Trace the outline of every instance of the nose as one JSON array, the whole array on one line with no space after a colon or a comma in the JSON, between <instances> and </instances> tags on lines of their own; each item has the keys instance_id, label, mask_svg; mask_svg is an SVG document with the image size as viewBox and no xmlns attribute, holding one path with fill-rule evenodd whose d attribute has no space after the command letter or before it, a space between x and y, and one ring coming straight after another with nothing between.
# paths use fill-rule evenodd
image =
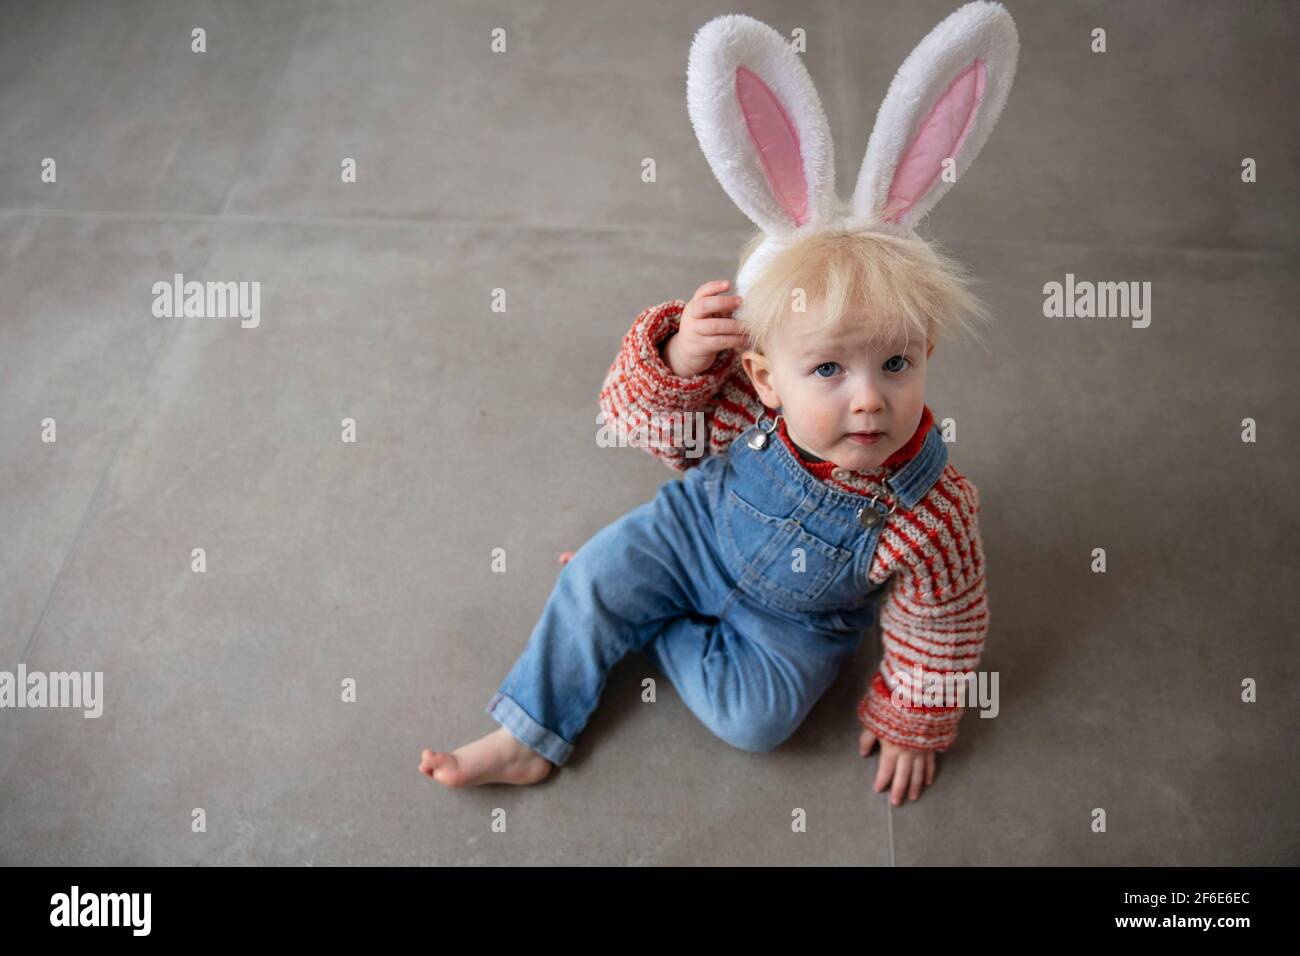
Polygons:
<instances>
[{"instance_id":1,"label":"nose","mask_svg":"<svg viewBox=\"0 0 1300 956\"><path fill-rule=\"evenodd\" d=\"M853 394L852 411L856 414L875 414L883 409L883 393L874 379L871 375L866 374L857 382Z\"/></svg>"}]
</instances>

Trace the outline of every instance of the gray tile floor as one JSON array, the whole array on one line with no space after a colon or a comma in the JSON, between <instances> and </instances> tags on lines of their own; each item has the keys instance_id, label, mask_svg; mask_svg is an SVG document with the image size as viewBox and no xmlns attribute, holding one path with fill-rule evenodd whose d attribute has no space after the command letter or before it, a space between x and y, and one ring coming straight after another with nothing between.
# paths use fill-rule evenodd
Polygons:
<instances>
[{"instance_id":1,"label":"gray tile floor","mask_svg":"<svg viewBox=\"0 0 1300 956\"><path fill-rule=\"evenodd\" d=\"M771 755L730 750L688 712L668 684L653 707L638 698L649 663L633 654L617 668L570 764L537 788L446 791L415 772L421 747L450 749L496 727L482 709L529 636L558 570L556 559L674 477L641 451L596 447L596 393L623 334L639 310L731 273L748 225L711 177L685 113L684 66L693 31L717 13L747 11L786 33L800 26L836 139L840 191L854 181L877 105L902 57L956 2L687 3L209 2L9 3L0 20L0 669L103 671L107 701L97 721L65 710L0 710L0 862L12 863L1275 864L1298 863L1295 660L1297 409L1297 9L1293 3L1010 3L1024 47L1008 111L970 175L937 208L928 228L974 269L999 320L987 343L935 352L928 403L961 426L950 456L981 488L992 628L982 667L1000 672L999 719L968 715L932 789L899 809L869 789L876 761L857 757L853 705L879 653L876 634L795 736ZM1153 283L1152 325L1044 319L1041 286L1065 276ZM261 281L262 324L153 317L151 285L174 275ZM1108 53L1088 52L1092 27L1108 28ZM508 54L487 52L492 28L507 30ZM1241 157L1258 160L1259 182L1239 182ZM342 157L358 159L358 183L339 182ZM489 572L493 547L507 549L509 573ZM489 310L491 289L508 289L508 313ZM193 27L207 29L208 53L189 51ZM339 441L341 418L358 421L358 442ZM792 808L808 812L808 833L790 833ZM40 182L43 157L57 158L57 183ZM1258 443L1239 441L1244 417L1258 421ZM1259 681L1258 703L1238 700L1246 677ZM644 156L657 158L658 182L640 181ZM192 548L206 548L207 573L190 572ZM357 680L357 703L338 701L343 679ZM491 832L493 808L508 811L508 833ZM1107 574L1089 571L1096 547L1106 548ZM40 442L45 417L57 420L57 443ZM1089 829L1095 807L1107 810L1107 833ZM190 832L195 807L206 811L207 833Z\"/></svg>"}]
</instances>

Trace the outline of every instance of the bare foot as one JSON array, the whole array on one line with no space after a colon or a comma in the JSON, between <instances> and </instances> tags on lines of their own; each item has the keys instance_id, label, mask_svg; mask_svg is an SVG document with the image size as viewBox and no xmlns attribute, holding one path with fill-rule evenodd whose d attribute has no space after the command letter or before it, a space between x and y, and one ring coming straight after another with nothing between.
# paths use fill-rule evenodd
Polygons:
<instances>
[{"instance_id":1,"label":"bare foot","mask_svg":"<svg viewBox=\"0 0 1300 956\"><path fill-rule=\"evenodd\" d=\"M524 785L538 782L548 776L554 764L519 741L506 728L502 727L450 753L425 749L419 767L422 773L447 787L464 787L496 782Z\"/></svg>"}]
</instances>

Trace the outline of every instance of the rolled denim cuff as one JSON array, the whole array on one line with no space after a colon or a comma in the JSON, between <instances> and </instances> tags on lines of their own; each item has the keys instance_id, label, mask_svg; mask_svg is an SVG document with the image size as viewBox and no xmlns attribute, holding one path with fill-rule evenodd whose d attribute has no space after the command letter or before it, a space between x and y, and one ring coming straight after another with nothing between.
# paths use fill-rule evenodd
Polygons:
<instances>
[{"instance_id":1,"label":"rolled denim cuff","mask_svg":"<svg viewBox=\"0 0 1300 956\"><path fill-rule=\"evenodd\" d=\"M572 752L573 744L541 725L514 700L501 692L496 692L487 706L486 712L500 723L517 739L557 766L566 762Z\"/></svg>"}]
</instances>

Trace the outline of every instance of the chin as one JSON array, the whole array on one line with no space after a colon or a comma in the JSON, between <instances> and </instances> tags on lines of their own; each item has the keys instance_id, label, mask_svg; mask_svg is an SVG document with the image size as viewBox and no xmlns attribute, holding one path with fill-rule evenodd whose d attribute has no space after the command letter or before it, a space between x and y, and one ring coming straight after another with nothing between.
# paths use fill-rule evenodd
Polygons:
<instances>
[{"instance_id":1,"label":"chin","mask_svg":"<svg viewBox=\"0 0 1300 956\"><path fill-rule=\"evenodd\" d=\"M858 446L846 437L844 441L849 450L845 455L852 463L846 462L840 466L853 470L869 470L879 468L897 449L891 445L870 447Z\"/></svg>"}]
</instances>

